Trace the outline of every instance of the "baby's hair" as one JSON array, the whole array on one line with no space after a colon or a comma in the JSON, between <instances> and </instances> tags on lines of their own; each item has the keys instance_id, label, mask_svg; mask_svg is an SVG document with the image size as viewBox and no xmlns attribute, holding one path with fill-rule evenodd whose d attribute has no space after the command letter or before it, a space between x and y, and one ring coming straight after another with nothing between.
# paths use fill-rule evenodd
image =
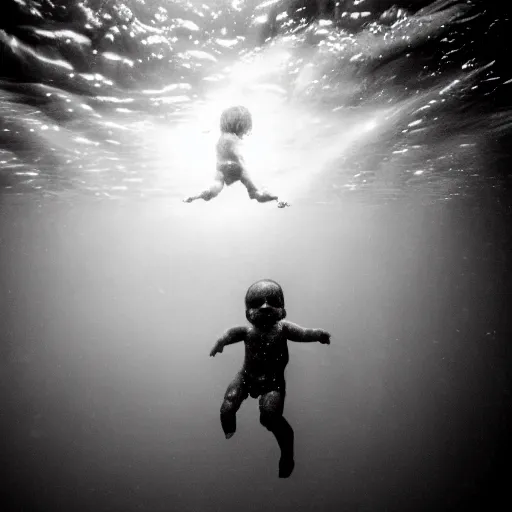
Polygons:
<instances>
[{"instance_id":1,"label":"baby's hair","mask_svg":"<svg viewBox=\"0 0 512 512\"><path fill-rule=\"evenodd\" d=\"M283 308L285 307L284 302L284 294L281 286L275 281L271 279L262 279L257 281L251 285L248 289L246 293L245 299L246 307L248 306L248 303L252 296L258 289L262 287L269 286L273 287L282 305L281 307Z\"/></svg>"},{"instance_id":2,"label":"baby's hair","mask_svg":"<svg viewBox=\"0 0 512 512\"><path fill-rule=\"evenodd\" d=\"M248 109L243 106L233 106L224 110L221 115L220 122L220 126L221 132L234 134L240 137L248 133L252 128L252 118Z\"/></svg>"}]
</instances>

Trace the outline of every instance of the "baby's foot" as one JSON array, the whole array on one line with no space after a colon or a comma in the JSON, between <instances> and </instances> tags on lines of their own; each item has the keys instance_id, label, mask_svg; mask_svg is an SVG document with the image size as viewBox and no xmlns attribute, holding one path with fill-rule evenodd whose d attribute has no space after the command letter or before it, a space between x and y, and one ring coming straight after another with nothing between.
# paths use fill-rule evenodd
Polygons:
<instances>
[{"instance_id":1,"label":"baby's foot","mask_svg":"<svg viewBox=\"0 0 512 512\"><path fill-rule=\"evenodd\" d=\"M232 436L233 438L234 432L230 432L232 433L226 433L225 436L226 439L230 439Z\"/></svg>"},{"instance_id":2,"label":"baby's foot","mask_svg":"<svg viewBox=\"0 0 512 512\"><path fill-rule=\"evenodd\" d=\"M289 457L282 456L280 459L279 464L279 478L287 478L290 476L293 471L295 465L294 460L293 458Z\"/></svg>"},{"instance_id":3,"label":"baby's foot","mask_svg":"<svg viewBox=\"0 0 512 512\"><path fill-rule=\"evenodd\" d=\"M282 208L291 206L290 203L289 203L285 201L278 201L277 206L278 208Z\"/></svg>"}]
</instances>

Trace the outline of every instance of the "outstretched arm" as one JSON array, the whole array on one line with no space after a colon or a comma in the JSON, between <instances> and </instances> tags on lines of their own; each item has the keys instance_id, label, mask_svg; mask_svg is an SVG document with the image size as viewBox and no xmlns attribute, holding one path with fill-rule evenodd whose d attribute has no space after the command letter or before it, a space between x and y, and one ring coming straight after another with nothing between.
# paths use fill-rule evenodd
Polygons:
<instances>
[{"instance_id":1,"label":"outstretched arm","mask_svg":"<svg viewBox=\"0 0 512 512\"><path fill-rule=\"evenodd\" d=\"M196 195L187 197L182 201L188 203L198 199L204 199L206 202L217 196L221 191L225 182L221 173L217 172L212 185L200 193Z\"/></svg>"},{"instance_id":2,"label":"outstretched arm","mask_svg":"<svg viewBox=\"0 0 512 512\"><path fill-rule=\"evenodd\" d=\"M222 353L224 346L232 344L245 340L247 332L247 327L235 327L229 329L219 338L210 352L210 356L214 357L216 353Z\"/></svg>"},{"instance_id":3,"label":"outstretched arm","mask_svg":"<svg viewBox=\"0 0 512 512\"><path fill-rule=\"evenodd\" d=\"M330 333L324 330L320 329L312 329L304 328L296 324L286 321L283 322L286 338L291 341L302 342L315 342L317 341L323 344L330 344Z\"/></svg>"}]
</instances>

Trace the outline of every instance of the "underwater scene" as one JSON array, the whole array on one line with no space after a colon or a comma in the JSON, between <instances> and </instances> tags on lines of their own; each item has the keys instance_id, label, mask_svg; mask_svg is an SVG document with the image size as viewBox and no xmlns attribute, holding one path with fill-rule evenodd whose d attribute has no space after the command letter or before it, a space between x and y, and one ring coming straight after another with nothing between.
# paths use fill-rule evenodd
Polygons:
<instances>
[{"instance_id":1,"label":"underwater scene","mask_svg":"<svg viewBox=\"0 0 512 512\"><path fill-rule=\"evenodd\" d=\"M512 87L510 7L497 1L401 0L1 0L0 23L0 455L4 469L0 497L0 510L7 512L126 512L295 511L353 512L508 510L512 504L510 490L512 361L510 308L512 245ZM236 433L221 415L235 378L253 356L263 373L279 367L286 380L238 386L247 395L236 415ZM255 298L249 287L264 278L279 284ZM267 404L289 427L279 429L265 416ZM283 453L293 442L294 465L282 470ZM224 113L234 106L246 117L225 124ZM266 393L281 393L279 402L265 402ZM272 329L265 324L275 311L279 322ZM279 341L281 353L267 348ZM211 191L187 204L201 190Z\"/></svg>"}]
</instances>

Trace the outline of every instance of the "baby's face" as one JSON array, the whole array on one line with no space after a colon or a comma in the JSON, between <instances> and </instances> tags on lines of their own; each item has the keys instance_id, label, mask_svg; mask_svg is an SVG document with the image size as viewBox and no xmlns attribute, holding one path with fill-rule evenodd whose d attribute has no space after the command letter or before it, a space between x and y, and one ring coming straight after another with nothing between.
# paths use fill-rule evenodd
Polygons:
<instances>
[{"instance_id":1,"label":"baby's face","mask_svg":"<svg viewBox=\"0 0 512 512\"><path fill-rule=\"evenodd\" d=\"M280 289L269 283L262 283L251 290L246 299L246 315L249 321L254 325L258 327L265 327L272 326L280 320L284 318L285 314L284 305L282 299L282 293Z\"/></svg>"}]
</instances>

